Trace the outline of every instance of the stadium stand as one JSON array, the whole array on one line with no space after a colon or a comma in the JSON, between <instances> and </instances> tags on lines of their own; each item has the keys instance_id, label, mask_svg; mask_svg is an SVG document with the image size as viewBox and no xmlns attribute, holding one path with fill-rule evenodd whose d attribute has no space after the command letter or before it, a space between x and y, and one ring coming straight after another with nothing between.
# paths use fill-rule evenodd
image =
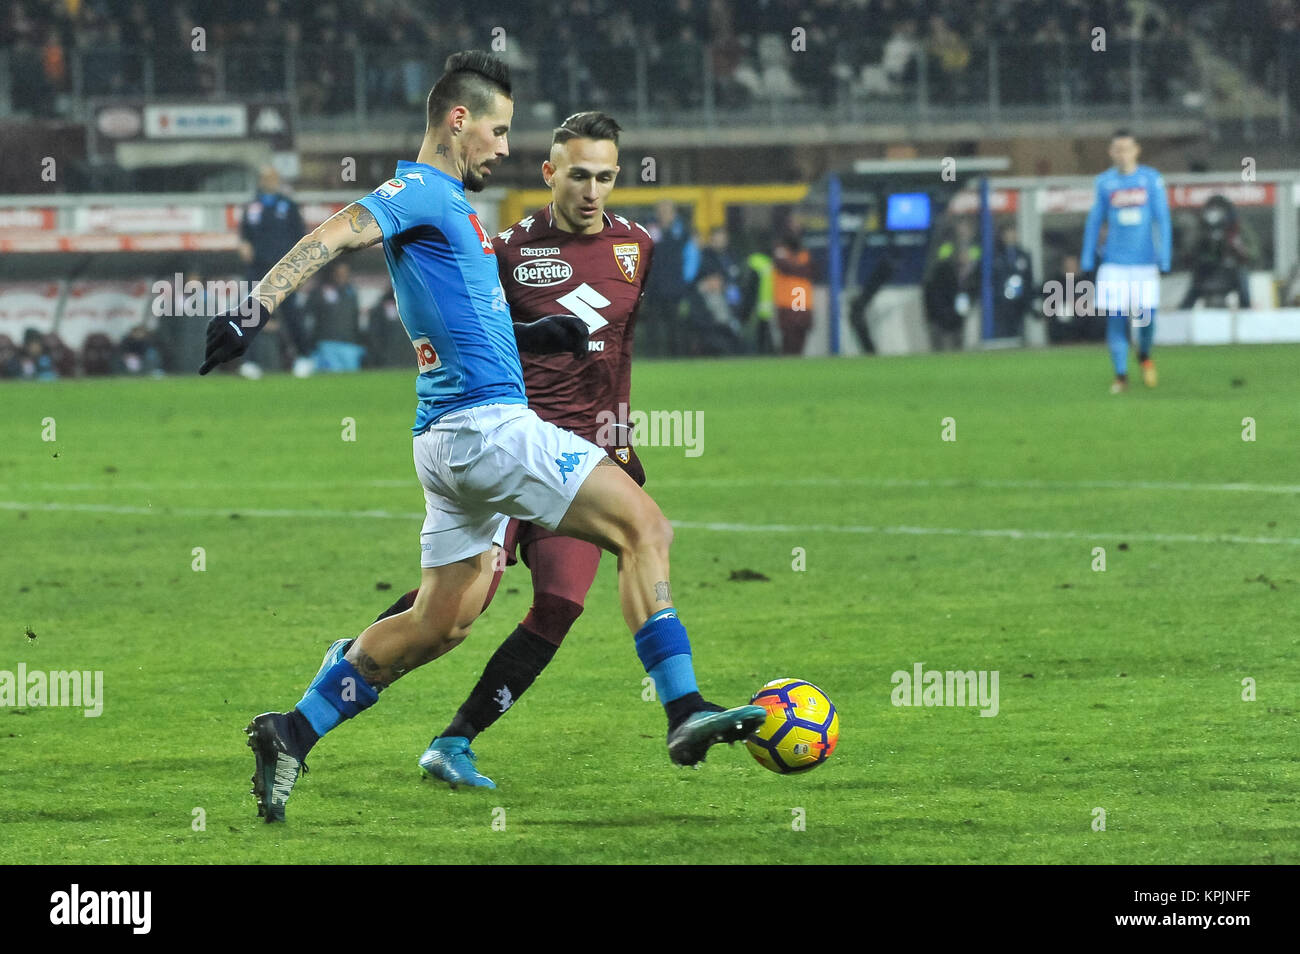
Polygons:
<instances>
[{"instance_id":1,"label":"stadium stand","mask_svg":"<svg viewBox=\"0 0 1300 954\"><path fill-rule=\"evenodd\" d=\"M239 274L237 231L256 165L269 147L209 155L200 144L182 164L141 161L130 167L91 147L66 164L54 188L3 177L41 154L23 130L92 143L103 131L95 103L270 102L287 104L295 134L365 147L389 134L346 188L339 188L336 157L315 160L292 141L273 150L304 153L295 191L309 229L389 172L445 53L497 41L517 80L516 141L539 141L573 104L613 111L649 141L673 141L681 131L760 139L806 125L826 128L887 120L909 129L919 115L936 129L929 152L886 131L873 156L974 155L1013 149L1017 175L1069 173L1079 182L994 188L1000 224L1015 223L1028 243L1038 285L1077 253L1078 224L1090 198L1082 178L1101 169L1105 153L1080 139L1062 150L1054 139L1064 118L1090 119L1094 141L1133 117L1164 123L1165 141L1151 143L1152 162L1171 174L1225 166L1207 158L1230 124L1275 122L1286 143L1300 94L1300 10L1289 0L1256 0L1245 17L1217 0L678 0L652 4L607 0L487 0L474 4L397 0L9 0L0 11L0 118L13 161L0 170L0 192L94 192L95 200L0 203L0 324L0 376L26 374L21 358L29 345L42 374L98 373L136 368L189 372L199 342L181 314L182 289L173 289L174 308L160 316L155 282L203 274L223 281ZM625 172L619 206L654 229L660 200L687 202L696 241L718 227L742 260L771 254L781 219L802 197L744 210L684 193L725 179L728 163L748 174L762 159L716 159L706 138L662 193L633 203ZM1265 309L1278 298L1275 282L1296 269L1294 191L1290 179L1233 192L1244 225L1261 239L1257 256L1243 268L1241 298ZM870 309L850 295L842 309L858 308L859 338L875 334L884 351L925 347L919 292L901 306L895 281ZM361 338L372 343L364 366L391 363L401 353L383 333L388 285L377 253L354 273ZM1204 180L1207 194L1175 196L1175 273L1165 287L1180 300L1191 286L1195 209L1232 176ZM746 340L767 341L754 314L732 314L698 294L691 279L682 294L681 320L731 338L729 323L748 322ZM796 155L759 182L823 190L831 160ZM807 354L831 350L826 285L818 281ZM991 144L970 133L972 116L1020 123ZM522 215L517 190L502 197L484 197L483 219ZM962 209L936 210L936 247L956 222L945 215L975 215L969 194ZM513 160L500 182L537 186L535 166ZM728 350L651 341L642 353L701 354ZM1045 150L1033 137L1072 157L1073 168L1043 168ZM966 347L979 338L971 318L960 338ZM732 296L758 280L746 269ZM152 197L171 191L189 193L184 201ZM1098 41L1110 66L1098 69Z\"/></svg>"}]
</instances>

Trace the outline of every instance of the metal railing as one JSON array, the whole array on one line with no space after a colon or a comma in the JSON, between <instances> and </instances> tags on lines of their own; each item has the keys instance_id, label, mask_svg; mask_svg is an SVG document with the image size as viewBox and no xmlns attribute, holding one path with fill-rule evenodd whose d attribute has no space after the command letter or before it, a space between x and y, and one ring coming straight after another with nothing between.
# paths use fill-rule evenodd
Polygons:
<instances>
[{"instance_id":1,"label":"metal railing","mask_svg":"<svg viewBox=\"0 0 1300 954\"><path fill-rule=\"evenodd\" d=\"M603 108L636 125L705 127L879 120L924 121L1084 118L1090 116L1141 119L1144 115L1197 116L1205 108L1209 85L1188 42L1180 40L1114 41L1102 52L1083 42L988 41L943 51L900 47L875 38L845 37L831 53L767 49L765 66L722 45L682 43L652 52L643 46L594 47L514 68L517 129L545 128L574 108ZM448 49L309 45L170 52L130 46L71 50L62 88L51 88L29 50L0 50L0 114L83 119L89 99L114 96L188 100L287 96L294 103L300 130L375 129L410 126L412 111L419 111ZM1279 46L1285 76L1288 46Z\"/></svg>"}]
</instances>

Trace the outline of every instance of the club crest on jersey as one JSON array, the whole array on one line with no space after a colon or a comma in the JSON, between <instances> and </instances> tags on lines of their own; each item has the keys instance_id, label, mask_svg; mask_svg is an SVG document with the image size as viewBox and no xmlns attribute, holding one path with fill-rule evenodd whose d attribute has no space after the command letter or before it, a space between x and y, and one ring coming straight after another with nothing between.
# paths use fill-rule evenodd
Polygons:
<instances>
[{"instance_id":1,"label":"club crest on jersey","mask_svg":"<svg viewBox=\"0 0 1300 954\"><path fill-rule=\"evenodd\" d=\"M638 243L613 244L613 253L623 275L628 282L634 282L638 271L640 255L640 248Z\"/></svg>"},{"instance_id":2,"label":"club crest on jersey","mask_svg":"<svg viewBox=\"0 0 1300 954\"><path fill-rule=\"evenodd\" d=\"M390 198L398 192L406 187L406 183L398 179L394 178L389 180L374 190L374 194L382 198Z\"/></svg>"},{"instance_id":3,"label":"club crest on jersey","mask_svg":"<svg viewBox=\"0 0 1300 954\"><path fill-rule=\"evenodd\" d=\"M625 465L629 463L630 459L630 447L619 447L615 449L615 456L620 463Z\"/></svg>"},{"instance_id":4,"label":"club crest on jersey","mask_svg":"<svg viewBox=\"0 0 1300 954\"><path fill-rule=\"evenodd\" d=\"M440 357L427 338L423 337L412 341L416 353L419 374L435 370L441 367Z\"/></svg>"}]
</instances>

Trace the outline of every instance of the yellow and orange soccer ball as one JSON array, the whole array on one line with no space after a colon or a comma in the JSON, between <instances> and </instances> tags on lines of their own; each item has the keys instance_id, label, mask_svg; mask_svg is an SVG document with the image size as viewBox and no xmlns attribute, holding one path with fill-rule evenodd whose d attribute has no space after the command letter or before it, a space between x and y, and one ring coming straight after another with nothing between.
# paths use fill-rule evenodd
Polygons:
<instances>
[{"instance_id":1,"label":"yellow and orange soccer ball","mask_svg":"<svg viewBox=\"0 0 1300 954\"><path fill-rule=\"evenodd\" d=\"M782 678L765 684L753 697L750 704L765 707L768 716L762 726L746 740L746 746L756 760L771 771L783 774L807 771L825 762L835 750L839 734L839 719L835 706L818 687L805 681L792 678Z\"/></svg>"}]
</instances>

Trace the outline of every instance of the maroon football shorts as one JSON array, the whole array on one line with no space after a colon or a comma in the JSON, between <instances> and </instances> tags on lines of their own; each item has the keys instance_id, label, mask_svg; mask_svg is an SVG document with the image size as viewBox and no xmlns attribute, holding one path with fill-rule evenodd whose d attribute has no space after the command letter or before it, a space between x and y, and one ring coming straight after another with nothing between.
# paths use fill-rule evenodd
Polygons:
<instances>
[{"instance_id":1,"label":"maroon football shorts","mask_svg":"<svg viewBox=\"0 0 1300 954\"><path fill-rule=\"evenodd\" d=\"M602 552L595 544L558 534L534 523L511 519L506 530L503 550L506 556L506 565L514 565L520 558L531 571L535 593L549 593L582 606L595 577Z\"/></svg>"}]
</instances>

